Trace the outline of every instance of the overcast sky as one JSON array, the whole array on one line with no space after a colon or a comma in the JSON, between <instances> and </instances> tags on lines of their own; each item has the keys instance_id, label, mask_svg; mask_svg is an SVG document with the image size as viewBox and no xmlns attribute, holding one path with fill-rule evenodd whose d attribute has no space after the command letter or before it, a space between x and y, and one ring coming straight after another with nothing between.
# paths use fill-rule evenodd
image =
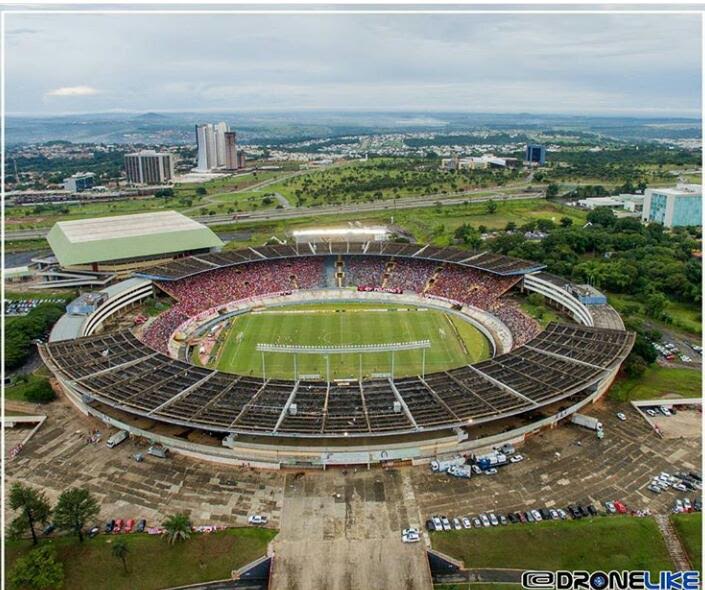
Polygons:
<instances>
[{"instance_id":1,"label":"overcast sky","mask_svg":"<svg viewBox=\"0 0 705 590\"><path fill-rule=\"evenodd\" d=\"M443 110L477 112L514 112L699 116L701 100L701 17L697 15L496 15L151 15L6 14L6 112L10 113L41 114L118 111L239 111L317 109Z\"/></svg>"}]
</instances>

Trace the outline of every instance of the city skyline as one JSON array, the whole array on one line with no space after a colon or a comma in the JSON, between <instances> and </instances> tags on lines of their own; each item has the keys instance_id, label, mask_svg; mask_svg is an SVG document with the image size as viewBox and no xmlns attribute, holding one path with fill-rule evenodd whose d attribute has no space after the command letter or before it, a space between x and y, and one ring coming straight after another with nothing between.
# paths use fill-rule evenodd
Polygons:
<instances>
[{"instance_id":1,"label":"city skyline","mask_svg":"<svg viewBox=\"0 0 705 590\"><path fill-rule=\"evenodd\" d=\"M374 111L583 114L587 115L700 116L701 99L701 22L699 16L671 14L433 14L299 15L189 14L22 14L5 15L6 114L41 116L71 113L127 112L193 112Z\"/></svg>"}]
</instances>

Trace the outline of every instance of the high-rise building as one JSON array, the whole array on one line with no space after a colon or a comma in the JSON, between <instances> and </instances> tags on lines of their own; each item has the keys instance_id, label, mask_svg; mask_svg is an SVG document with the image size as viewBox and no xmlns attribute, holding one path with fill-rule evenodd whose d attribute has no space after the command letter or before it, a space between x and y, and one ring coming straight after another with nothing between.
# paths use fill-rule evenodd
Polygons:
<instances>
[{"instance_id":1,"label":"high-rise building","mask_svg":"<svg viewBox=\"0 0 705 590\"><path fill-rule=\"evenodd\" d=\"M675 188L657 189L645 189L644 202L642 213L642 221L659 223L668 228L687 226L701 226L702 204L702 185L679 185Z\"/></svg>"},{"instance_id":2,"label":"high-rise building","mask_svg":"<svg viewBox=\"0 0 705 590\"><path fill-rule=\"evenodd\" d=\"M530 163L537 163L540 165L544 165L546 161L546 150L545 146L536 144L528 144L526 148L525 156L525 160Z\"/></svg>"},{"instance_id":3,"label":"high-rise building","mask_svg":"<svg viewBox=\"0 0 705 590\"><path fill-rule=\"evenodd\" d=\"M231 131L228 124L224 122L214 124L204 124L195 126L198 152L197 159L197 170L204 171L219 169L226 169L233 170L239 168L238 164L239 160L236 145L236 133Z\"/></svg>"},{"instance_id":4,"label":"high-rise building","mask_svg":"<svg viewBox=\"0 0 705 590\"><path fill-rule=\"evenodd\" d=\"M72 176L63 179L64 189L72 192L79 192L93 188L95 181L95 173L83 173L79 172L72 175Z\"/></svg>"},{"instance_id":5,"label":"high-rise building","mask_svg":"<svg viewBox=\"0 0 705 590\"><path fill-rule=\"evenodd\" d=\"M171 180L174 174L174 159L172 154L165 152L159 153L153 150L141 150L143 151L125 155L125 165L128 182L135 184L141 184L156 185L163 184Z\"/></svg>"},{"instance_id":6,"label":"high-rise building","mask_svg":"<svg viewBox=\"0 0 705 590\"><path fill-rule=\"evenodd\" d=\"M240 168L238 158L236 138L236 132L232 131L228 131L224 133L224 148L225 158L224 167L229 170L235 170Z\"/></svg>"}]
</instances>

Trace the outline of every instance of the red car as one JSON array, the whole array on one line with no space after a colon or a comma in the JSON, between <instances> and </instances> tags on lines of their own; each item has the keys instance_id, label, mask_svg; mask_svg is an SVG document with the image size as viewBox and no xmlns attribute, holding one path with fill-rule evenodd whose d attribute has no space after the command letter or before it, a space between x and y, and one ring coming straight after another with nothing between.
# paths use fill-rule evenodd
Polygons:
<instances>
[{"instance_id":1,"label":"red car","mask_svg":"<svg viewBox=\"0 0 705 590\"><path fill-rule=\"evenodd\" d=\"M123 531L124 533L128 533L132 532L133 529L135 524L135 520L133 519L128 519L125 524L124 530Z\"/></svg>"},{"instance_id":2,"label":"red car","mask_svg":"<svg viewBox=\"0 0 705 590\"><path fill-rule=\"evenodd\" d=\"M121 519L117 519L116 518L114 527L112 532L115 534L120 533L123 525L123 520Z\"/></svg>"},{"instance_id":3,"label":"red car","mask_svg":"<svg viewBox=\"0 0 705 590\"><path fill-rule=\"evenodd\" d=\"M615 508L619 514L626 514L628 511L625 505L620 501L616 500L614 503Z\"/></svg>"}]
</instances>

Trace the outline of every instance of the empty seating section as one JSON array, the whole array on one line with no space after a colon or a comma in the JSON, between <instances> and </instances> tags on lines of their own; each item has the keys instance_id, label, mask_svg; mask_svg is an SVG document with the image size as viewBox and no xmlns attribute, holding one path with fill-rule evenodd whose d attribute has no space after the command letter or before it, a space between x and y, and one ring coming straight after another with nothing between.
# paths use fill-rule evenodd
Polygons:
<instances>
[{"instance_id":1,"label":"empty seating section","mask_svg":"<svg viewBox=\"0 0 705 590\"><path fill-rule=\"evenodd\" d=\"M633 335L623 331L559 324L553 323L548 326L546 330L529 343L531 347L602 367L611 365L616 357L624 357L629 351L633 343Z\"/></svg>"},{"instance_id":2,"label":"empty seating section","mask_svg":"<svg viewBox=\"0 0 705 590\"><path fill-rule=\"evenodd\" d=\"M554 323L527 345L490 360L445 372L394 380L380 379L345 384L272 380L221 373L176 360L152 350L127 330L42 345L47 360L81 392L90 394L98 400L137 414L213 430L289 435L347 435L412 431L414 426L399 400L403 402L419 428L439 428L521 412L591 387L606 374L604 369L624 360L633 343L633 335L626 332Z\"/></svg>"}]
</instances>

